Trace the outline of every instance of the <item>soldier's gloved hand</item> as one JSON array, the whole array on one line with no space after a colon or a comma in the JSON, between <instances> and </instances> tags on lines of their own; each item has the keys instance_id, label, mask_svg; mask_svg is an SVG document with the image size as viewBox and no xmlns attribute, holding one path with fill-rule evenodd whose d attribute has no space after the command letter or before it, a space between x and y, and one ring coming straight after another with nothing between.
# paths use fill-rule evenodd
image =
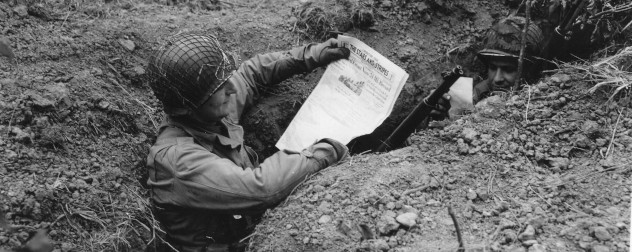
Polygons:
<instances>
[{"instance_id":1,"label":"soldier's gloved hand","mask_svg":"<svg viewBox=\"0 0 632 252\"><path fill-rule=\"evenodd\" d=\"M328 138L324 138L320 140L319 139L318 143L326 143L332 146L336 152L337 156L338 159L336 163L337 163L346 159L349 155L349 151L347 147L343 144L339 142L336 140Z\"/></svg>"},{"instance_id":2,"label":"soldier's gloved hand","mask_svg":"<svg viewBox=\"0 0 632 252\"><path fill-rule=\"evenodd\" d=\"M341 42L334 38L332 38L324 42L319 44L315 44L309 45L309 53L315 62L317 66L325 66L334 61L341 59L345 59L349 57L350 53L349 49L342 46Z\"/></svg>"},{"instance_id":3,"label":"soldier's gloved hand","mask_svg":"<svg viewBox=\"0 0 632 252\"><path fill-rule=\"evenodd\" d=\"M431 119L436 121L440 121L444 120L449 117L449 113L448 112L451 107L450 100L451 98L449 94L445 93L438 101L434 109L431 111L430 116Z\"/></svg>"}]
</instances>

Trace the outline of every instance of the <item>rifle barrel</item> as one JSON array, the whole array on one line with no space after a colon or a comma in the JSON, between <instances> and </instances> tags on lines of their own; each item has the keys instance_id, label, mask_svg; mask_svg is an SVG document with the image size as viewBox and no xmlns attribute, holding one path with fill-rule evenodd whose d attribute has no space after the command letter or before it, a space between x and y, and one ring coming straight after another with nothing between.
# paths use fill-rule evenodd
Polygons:
<instances>
[{"instance_id":1,"label":"rifle barrel","mask_svg":"<svg viewBox=\"0 0 632 252\"><path fill-rule=\"evenodd\" d=\"M443 82L435 91L416 106L413 110L380 146L376 150L376 152L383 152L394 148L401 145L414 131L418 124L429 116L430 112L435 108L439 100L461 76L463 74L462 67L458 66L449 72L443 74Z\"/></svg>"}]
</instances>

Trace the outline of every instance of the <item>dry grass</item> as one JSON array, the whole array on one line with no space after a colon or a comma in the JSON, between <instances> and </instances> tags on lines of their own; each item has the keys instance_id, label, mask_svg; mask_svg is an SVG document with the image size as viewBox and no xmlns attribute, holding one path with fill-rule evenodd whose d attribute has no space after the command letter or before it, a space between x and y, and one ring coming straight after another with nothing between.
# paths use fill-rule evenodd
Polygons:
<instances>
[{"instance_id":1,"label":"dry grass","mask_svg":"<svg viewBox=\"0 0 632 252\"><path fill-rule=\"evenodd\" d=\"M580 62L563 63L559 68L563 71L583 76L580 78L595 84L587 91L592 94L599 90L606 90L610 95L610 100L620 97L630 97L630 88L632 81L632 46L623 49L611 56L608 56L598 60L594 63Z\"/></svg>"},{"instance_id":2,"label":"dry grass","mask_svg":"<svg viewBox=\"0 0 632 252\"><path fill-rule=\"evenodd\" d=\"M344 32L354 27L363 28L367 28L371 26L375 23L375 19L372 8L368 7L361 7L364 5L357 1L347 0L338 0L334 1L310 1L305 3L295 10L293 14L296 18L293 28L293 32L301 34L305 37L314 40L322 40L327 38L332 31L340 32Z\"/></svg>"}]
</instances>

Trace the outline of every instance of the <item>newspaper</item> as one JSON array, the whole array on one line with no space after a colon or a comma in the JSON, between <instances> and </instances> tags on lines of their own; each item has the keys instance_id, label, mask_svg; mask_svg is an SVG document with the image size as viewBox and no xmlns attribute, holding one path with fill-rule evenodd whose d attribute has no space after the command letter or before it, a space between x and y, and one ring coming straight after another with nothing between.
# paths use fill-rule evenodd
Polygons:
<instances>
[{"instance_id":1,"label":"newspaper","mask_svg":"<svg viewBox=\"0 0 632 252\"><path fill-rule=\"evenodd\" d=\"M275 146L281 150L299 151L324 138L332 138L344 144L349 143L353 138L373 132L388 116L409 75L405 71L371 48L356 38L345 36L338 36L338 39L344 47L348 48L351 52L349 59L339 60L330 64L323 75L318 84L302 106Z\"/></svg>"},{"instance_id":2,"label":"newspaper","mask_svg":"<svg viewBox=\"0 0 632 252\"><path fill-rule=\"evenodd\" d=\"M473 79L468 77L460 77L452 86L449 91L451 107L449 111L450 118L458 118L463 115L470 113L474 109L473 98Z\"/></svg>"}]
</instances>

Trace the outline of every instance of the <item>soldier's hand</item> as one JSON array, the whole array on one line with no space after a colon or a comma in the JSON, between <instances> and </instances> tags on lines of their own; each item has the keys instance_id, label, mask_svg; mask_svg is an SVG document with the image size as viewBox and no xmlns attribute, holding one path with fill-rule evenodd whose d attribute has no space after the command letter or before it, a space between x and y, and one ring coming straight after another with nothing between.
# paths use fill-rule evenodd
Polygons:
<instances>
[{"instance_id":1,"label":"soldier's hand","mask_svg":"<svg viewBox=\"0 0 632 252\"><path fill-rule=\"evenodd\" d=\"M348 58L350 54L350 50L348 48L342 47L342 44L336 38L331 38L325 42L315 45L310 48L311 53L315 58L319 66L323 66L327 65L332 62L340 59L344 59Z\"/></svg>"},{"instance_id":2,"label":"soldier's hand","mask_svg":"<svg viewBox=\"0 0 632 252\"><path fill-rule=\"evenodd\" d=\"M328 144L332 146L336 152L338 162L345 160L349 155L349 149L343 144L333 139L329 138L324 138L317 142L319 142L319 143L323 142Z\"/></svg>"},{"instance_id":3,"label":"soldier's hand","mask_svg":"<svg viewBox=\"0 0 632 252\"><path fill-rule=\"evenodd\" d=\"M430 116L431 119L436 121L440 121L444 120L449 117L449 113L448 112L451 107L450 100L451 98L449 94L445 93L439 100L436 105L435 108L431 111Z\"/></svg>"}]
</instances>

